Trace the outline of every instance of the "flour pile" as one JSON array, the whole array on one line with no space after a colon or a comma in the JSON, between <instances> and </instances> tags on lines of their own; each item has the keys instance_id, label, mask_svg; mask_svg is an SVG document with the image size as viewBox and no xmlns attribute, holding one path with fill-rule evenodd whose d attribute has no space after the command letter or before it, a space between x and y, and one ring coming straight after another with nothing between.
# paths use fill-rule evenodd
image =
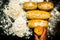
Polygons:
<instances>
[{"instance_id":1,"label":"flour pile","mask_svg":"<svg viewBox=\"0 0 60 40\"><path fill-rule=\"evenodd\" d=\"M26 12L23 10L21 4L20 6L20 1L18 0L10 0L8 5L5 5L5 9L3 10L6 15L9 16L15 20L16 21L12 23L12 27L7 30L9 30L9 34L12 34L13 32L13 35L17 35L18 37L22 37L32 35L32 33L28 27L27 24Z\"/></svg>"}]
</instances>

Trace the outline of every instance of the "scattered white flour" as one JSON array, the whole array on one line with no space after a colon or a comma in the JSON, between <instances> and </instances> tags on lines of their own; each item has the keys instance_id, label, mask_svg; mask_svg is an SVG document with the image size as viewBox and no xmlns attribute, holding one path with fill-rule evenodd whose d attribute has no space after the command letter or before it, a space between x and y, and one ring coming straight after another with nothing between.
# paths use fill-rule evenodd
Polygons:
<instances>
[{"instance_id":1,"label":"scattered white flour","mask_svg":"<svg viewBox=\"0 0 60 40\"><path fill-rule=\"evenodd\" d=\"M15 21L16 22L12 23L12 27L10 28L9 29L9 34L15 33L14 34L14 35L18 35L16 36L21 37L32 35L32 32L28 31L30 30L27 25L27 22L26 13L22 8L20 4L19 6L20 2L19 0L10 0L8 5L5 5L5 9L3 10L5 14L13 18Z\"/></svg>"}]
</instances>

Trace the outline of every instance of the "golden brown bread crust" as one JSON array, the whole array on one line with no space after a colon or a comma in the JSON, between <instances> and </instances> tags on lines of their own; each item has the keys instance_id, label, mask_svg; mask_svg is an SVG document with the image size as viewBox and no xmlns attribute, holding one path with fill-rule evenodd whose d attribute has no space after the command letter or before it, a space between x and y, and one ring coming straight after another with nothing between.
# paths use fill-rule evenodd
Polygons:
<instances>
[{"instance_id":1,"label":"golden brown bread crust","mask_svg":"<svg viewBox=\"0 0 60 40\"><path fill-rule=\"evenodd\" d=\"M28 27L30 28L34 28L38 26L44 27L48 27L48 21L44 20L29 20L28 23Z\"/></svg>"},{"instance_id":2,"label":"golden brown bread crust","mask_svg":"<svg viewBox=\"0 0 60 40\"><path fill-rule=\"evenodd\" d=\"M35 32L38 36L42 35L43 31L43 27L37 26L39 27L34 28L34 34Z\"/></svg>"},{"instance_id":3,"label":"golden brown bread crust","mask_svg":"<svg viewBox=\"0 0 60 40\"><path fill-rule=\"evenodd\" d=\"M27 11L27 18L30 19L46 19L50 18L50 12L42 11L38 10L34 10L32 11Z\"/></svg>"},{"instance_id":4,"label":"golden brown bread crust","mask_svg":"<svg viewBox=\"0 0 60 40\"><path fill-rule=\"evenodd\" d=\"M37 8L37 4L34 2L26 2L23 4L23 8L27 10L37 9L35 8Z\"/></svg>"},{"instance_id":5,"label":"golden brown bread crust","mask_svg":"<svg viewBox=\"0 0 60 40\"><path fill-rule=\"evenodd\" d=\"M38 4L38 8L42 10L49 10L53 9L54 5L52 2L42 2Z\"/></svg>"}]
</instances>

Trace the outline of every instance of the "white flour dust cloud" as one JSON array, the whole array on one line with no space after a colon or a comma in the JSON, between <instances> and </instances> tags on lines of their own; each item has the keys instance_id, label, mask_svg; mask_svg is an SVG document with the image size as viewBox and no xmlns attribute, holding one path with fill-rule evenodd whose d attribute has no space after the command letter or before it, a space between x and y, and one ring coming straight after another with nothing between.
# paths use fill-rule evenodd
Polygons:
<instances>
[{"instance_id":1,"label":"white flour dust cloud","mask_svg":"<svg viewBox=\"0 0 60 40\"><path fill-rule=\"evenodd\" d=\"M18 0L9 0L9 4L7 6L6 4L3 10L3 11L7 18L6 18L9 23L7 24L9 25L4 25L3 29L5 30L4 33L8 35L12 34L14 36L15 35L19 37L24 37L25 36L29 38L30 35L32 35L32 30L31 32L27 25L27 23L26 12L23 10L21 4L20 6L20 1ZM15 21L13 23L9 17L13 18ZM4 18L3 20L5 21ZM11 27L9 26L12 25ZM9 27L10 27L10 28L9 29Z\"/></svg>"}]
</instances>

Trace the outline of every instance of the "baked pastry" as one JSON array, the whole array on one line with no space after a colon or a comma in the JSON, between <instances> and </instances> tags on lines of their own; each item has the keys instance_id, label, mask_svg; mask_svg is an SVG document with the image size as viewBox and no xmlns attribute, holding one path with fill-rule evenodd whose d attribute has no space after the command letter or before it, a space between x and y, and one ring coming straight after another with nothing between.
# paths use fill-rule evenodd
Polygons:
<instances>
[{"instance_id":1,"label":"baked pastry","mask_svg":"<svg viewBox=\"0 0 60 40\"><path fill-rule=\"evenodd\" d=\"M30 28L34 28L38 26L44 27L48 27L48 21L44 20L29 20L28 23L28 27Z\"/></svg>"},{"instance_id":2,"label":"baked pastry","mask_svg":"<svg viewBox=\"0 0 60 40\"><path fill-rule=\"evenodd\" d=\"M23 4L23 8L26 10L32 10L37 8L37 3L33 2L26 2Z\"/></svg>"},{"instance_id":3,"label":"baked pastry","mask_svg":"<svg viewBox=\"0 0 60 40\"><path fill-rule=\"evenodd\" d=\"M37 10L33 10L31 11L27 11L27 18L30 19L46 19L50 18L50 12L43 11Z\"/></svg>"},{"instance_id":4,"label":"baked pastry","mask_svg":"<svg viewBox=\"0 0 60 40\"><path fill-rule=\"evenodd\" d=\"M54 8L54 4L51 2L42 2L38 4L38 8L42 10L50 10Z\"/></svg>"},{"instance_id":5,"label":"baked pastry","mask_svg":"<svg viewBox=\"0 0 60 40\"><path fill-rule=\"evenodd\" d=\"M34 33L38 35L38 36L42 35L43 31L43 27L37 26L39 27L34 28Z\"/></svg>"}]
</instances>

